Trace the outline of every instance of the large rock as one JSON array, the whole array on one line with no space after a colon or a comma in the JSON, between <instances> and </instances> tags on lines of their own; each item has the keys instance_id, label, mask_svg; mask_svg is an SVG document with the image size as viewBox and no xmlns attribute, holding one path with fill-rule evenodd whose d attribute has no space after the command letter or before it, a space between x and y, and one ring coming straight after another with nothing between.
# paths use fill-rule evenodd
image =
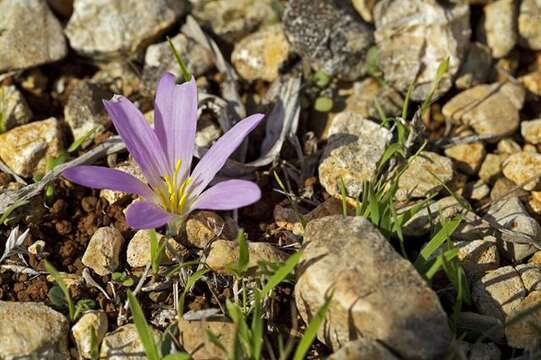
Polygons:
<instances>
[{"instance_id":1,"label":"large rock","mask_svg":"<svg viewBox=\"0 0 541 360\"><path fill-rule=\"evenodd\" d=\"M477 280L484 276L488 271L497 269L500 265L500 258L497 246L497 243L494 238L487 237L486 239L482 239L470 241L458 241L453 243L458 249L458 259L467 277L470 281Z\"/></svg>"},{"instance_id":2,"label":"large rock","mask_svg":"<svg viewBox=\"0 0 541 360\"><path fill-rule=\"evenodd\" d=\"M517 308L525 297L527 293L519 273L511 266L504 266L487 274L473 284L472 289L472 298L480 313L486 315L505 321L507 317Z\"/></svg>"},{"instance_id":3,"label":"large rock","mask_svg":"<svg viewBox=\"0 0 541 360\"><path fill-rule=\"evenodd\" d=\"M187 219L185 228L186 230L186 241L188 245L203 249L207 247L211 242L219 238L224 239L233 239L236 235L230 228L230 227L221 216L213 212L204 210L192 213Z\"/></svg>"},{"instance_id":4,"label":"large rock","mask_svg":"<svg viewBox=\"0 0 541 360\"><path fill-rule=\"evenodd\" d=\"M423 151L411 161L399 180L396 196L398 200L405 200L409 198L415 198L424 197L430 194L439 192L443 185L451 181L454 173L452 161L450 159L429 151Z\"/></svg>"},{"instance_id":5,"label":"large rock","mask_svg":"<svg viewBox=\"0 0 541 360\"><path fill-rule=\"evenodd\" d=\"M359 334L379 342L401 357L412 359L432 359L443 355L451 342L451 335L447 323L447 317L440 304L437 296L428 286L409 261L402 258L374 226L362 217L329 216L308 223L305 234L306 246L302 255L300 273L295 289L295 299L301 316L307 323L322 305L330 291L334 291L333 298L325 320L318 334L319 338L334 349L357 338Z\"/></svg>"},{"instance_id":6,"label":"large rock","mask_svg":"<svg viewBox=\"0 0 541 360\"><path fill-rule=\"evenodd\" d=\"M179 334L179 341L185 350L192 354L192 359L197 360L219 359L223 358L224 354L221 349L212 342L207 334L210 330L219 340L229 354L233 353L234 343L234 337L237 330L235 324L226 318L217 318L215 319L207 319L195 321L189 321L182 319L178 322Z\"/></svg>"},{"instance_id":7,"label":"large rock","mask_svg":"<svg viewBox=\"0 0 541 360\"><path fill-rule=\"evenodd\" d=\"M541 246L541 227L535 219L530 216L518 197L512 197L495 202L491 205L485 217L490 222L495 222L505 228L521 234L528 235ZM512 242L503 241L500 245L503 255L513 262L519 262L529 256L536 252L537 248L529 244L523 244Z\"/></svg>"},{"instance_id":8,"label":"large rock","mask_svg":"<svg viewBox=\"0 0 541 360\"><path fill-rule=\"evenodd\" d=\"M179 66L168 42L166 41L151 45L147 48L145 56L145 66L143 72L143 76L147 83L153 88L164 72L171 72L180 80L182 76ZM211 51L183 34L179 33L170 39L177 51L181 56L189 71L196 77L200 76L210 70L213 66L213 56Z\"/></svg>"},{"instance_id":9,"label":"large rock","mask_svg":"<svg viewBox=\"0 0 541 360\"><path fill-rule=\"evenodd\" d=\"M40 359L53 360L69 359L67 347L68 341L67 337L69 329L68 321L63 315L40 303L25 303L0 301L0 358L5 360L26 359L31 359L33 355Z\"/></svg>"},{"instance_id":10,"label":"large rock","mask_svg":"<svg viewBox=\"0 0 541 360\"><path fill-rule=\"evenodd\" d=\"M475 175L478 171L486 155L486 151L483 142L473 142L471 143L459 144L453 145L445 149L445 155L455 161L458 169L469 175Z\"/></svg>"},{"instance_id":11,"label":"large rock","mask_svg":"<svg viewBox=\"0 0 541 360\"><path fill-rule=\"evenodd\" d=\"M459 72L455 81L456 87L460 89L466 89L479 84L485 83L490 73L492 60L490 48L487 46L477 42L472 42L468 48L468 51L464 62Z\"/></svg>"},{"instance_id":12,"label":"large rock","mask_svg":"<svg viewBox=\"0 0 541 360\"><path fill-rule=\"evenodd\" d=\"M46 1L40 0L16 0L14 1L4 1L0 2L0 53L0 73L17 69L24 69L59 60L66 56L67 50L66 42L60 24L48 7Z\"/></svg>"},{"instance_id":13,"label":"large rock","mask_svg":"<svg viewBox=\"0 0 541 360\"><path fill-rule=\"evenodd\" d=\"M86 266L90 268L99 275L104 276L112 273L119 267L119 261L120 249L124 240L119 230L110 226L98 228L92 236L82 257L82 263Z\"/></svg>"},{"instance_id":14,"label":"large rock","mask_svg":"<svg viewBox=\"0 0 541 360\"><path fill-rule=\"evenodd\" d=\"M268 81L273 81L278 77L280 68L288 58L290 50L290 46L285 37L282 24L276 24L264 28L255 33L248 35L236 44L231 56L231 60L237 71L244 79L251 80L260 79Z\"/></svg>"},{"instance_id":15,"label":"large rock","mask_svg":"<svg viewBox=\"0 0 541 360\"><path fill-rule=\"evenodd\" d=\"M322 70L326 73L347 80L353 80L365 74L367 70L366 57L368 50L373 45L373 37L372 30L355 12L349 2L343 1L339 2L331 0L293 0L288 2L283 18L286 35L294 50L315 68Z\"/></svg>"},{"instance_id":16,"label":"large rock","mask_svg":"<svg viewBox=\"0 0 541 360\"><path fill-rule=\"evenodd\" d=\"M92 82L100 85L100 87L105 87L115 94L121 94L126 97L133 99L138 99L145 90L139 69L134 67L132 63L121 59L109 62L100 66L100 70L94 74L94 75L91 79ZM156 83L153 84L153 89L155 89Z\"/></svg>"},{"instance_id":17,"label":"large rock","mask_svg":"<svg viewBox=\"0 0 541 360\"><path fill-rule=\"evenodd\" d=\"M129 242L127 246L126 254L127 262L132 268L145 266L151 262L151 238L148 230L138 230ZM180 245L172 238L167 238L163 239L163 234L156 233L156 235L158 242L167 241L167 245L165 245L164 261L170 261L172 256L171 252L167 249L172 248L170 249L177 251L181 251Z\"/></svg>"},{"instance_id":18,"label":"large rock","mask_svg":"<svg viewBox=\"0 0 541 360\"><path fill-rule=\"evenodd\" d=\"M431 90L432 84L437 75L438 65L448 58L449 62L448 70L443 77L435 94L437 98L451 88L454 76L459 72L469 41L471 31L469 23L469 7L465 4L444 6L441 2L434 0L384 0L377 3L374 12L376 30L375 34L376 42L380 51L379 61L386 80L395 88L405 93L412 82L415 84L411 98L415 100L424 100Z\"/></svg>"},{"instance_id":19,"label":"large rock","mask_svg":"<svg viewBox=\"0 0 541 360\"><path fill-rule=\"evenodd\" d=\"M538 306L541 302L541 291L532 291L514 310L510 315L511 318L529 312L529 314L521 320L506 326L505 331L506 338L509 346L516 348L521 348L533 350L539 345L540 340L537 323L538 325L541 321L541 311ZM537 307L535 311L533 309Z\"/></svg>"},{"instance_id":20,"label":"large rock","mask_svg":"<svg viewBox=\"0 0 541 360\"><path fill-rule=\"evenodd\" d=\"M76 343L80 354L83 358L90 359L92 350L92 332L94 332L95 340L98 345L100 344L107 331L108 325L108 321L106 313L101 310L97 311L90 311L85 313L72 328L71 332Z\"/></svg>"},{"instance_id":21,"label":"large rock","mask_svg":"<svg viewBox=\"0 0 541 360\"><path fill-rule=\"evenodd\" d=\"M100 352L100 359L115 360L147 360L144 350L143 344L141 342L136 328L134 324L128 324L117 328L115 331L106 334L103 340ZM151 328L155 343L159 341L161 337L159 331Z\"/></svg>"},{"instance_id":22,"label":"large rock","mask_svg":"<svg viewBox=\"0 0 541 360\"><path fill-rule=\"evenodd\" d=\"M60 124L54 117L49 119L31 123L14 128L0 135L0 157L14 172L23 177L28 177L39 174L44 174L47 170L47 160L59 156L62 150L62 141Z\"/></svg>"},{"instance_id":23,"label":"large rock","mask_svg":"<svg viewBox=\"0 0 541 360\"><path fill-rule=\"evenodd\" d=\"M518 28L522 43L531 49L536 50L541 50L541 27L539 24L539 19L541 16L541 2L538 0L523 0L520 6L520 10L518 20Z\"/></svg>"},{"instance_id":24,"label":"large rock","mask_svg":"<svg viewBox=\"0 0 541 360\"><path fill-rule=\"evenodd\" d=\"M519 86L509 83L502 84L496 83L488 85L479 85L458 94L445 104L442 110L444 116L456 123L462 123L471 127L477 134L485 136L491 136L497 139L513 133L518 127L520 121L519 112L523 105L525 94L524 90Z\"/></svg>"},{"instance_id":25,"label":"large rock","mask_svg":"<svg viewBox=\"0 0 541 360\"><path fill-rule=\"evenodd\" d=\"M541 154L530 152L519 152L510 156L503 162L502 167L503 173L506 178L512 181L517 185L521 185L524 190L531 191L539 188L541 184L540 173L541 175Z\"/></svg>"},{"instance_id":26,"label":"large rock","mask_svg":"<svg viewBox=\"0 0 541 360\"><path fill-rule=\"evenodd\" d=\"M492 51L492 55L496 58L501 58L508 54L514 47L518 39L516 19L517 21L517 6L515 0L498 0L484 6L484 15L483 28L487 43Z\"/></svg>"},{"instance_id":27,"label":"large rock","mask_svg":"<svg viewBox=\"0 0 541 360\"><path fill-rule=\"evenodd\" d=\"M239 40L247 34L252 32L265 23L279 20L273 6L272 0L237 0L233 1L229 0L190 0L192 7L192 13L199 21L203 25L211 28L214 33L226 41L232 43Z\"/></svg>"},{"instance_id":28,"label":"large rock","mask_svg":"<svg viewBox=\"0 0 541 360\"><path fill-rule=\"evenodd\" d=\"M159 36L178 20L185 10L186 5L184 0L76 0L74 4L74 11L68 23L65 31L72 47L81 54L98 59L121 57L134 53L150 43L154 39Z\"/></svg>"},{"instance_id":29,"label":"large rock","mask_svg":"<svg viewBox=\"0 0 541 360\"><path fill-rule=\"evenodd\" d=\"M361 338L360 339L349 342L329 357L328 360L367 360L371 359L386 360L397 360L399 359L378 342L371 339Z\"/></svg>"},{"instance_id":30,"label":"large rock","mask_svg":"<svg viewBox=\"0 0 541 360\"><path fill-rule=\"evenodd\" d=\"M356 197L361 193L363 182L372 178L375 174L380 159L384 152L387 145L393 136L389 130L353 112L342 112L333 118L329 131L329 140L319 166L319 178L322 185L330 195L340 195L339 187L341 179L343 180L349 196Z\"/></svg>"},{"instance_id":31,"label":"large rock","mask_svg":"<svg viewBox=\"0 0 541 360\"><path fill-rule=\"evenodd\" d=\"M32 118L32 112L20 91L13 85L7 86L0 86L0 113L2 114L0 117L0 133L18 126L28 123Z\"/></svg>"},{"instance_id":32,"label":"large rock","mask_svg":"<svg viewBox=\"0 0 541 360\"><path fill-rule=\"evenodd\" d=\"M74 139L78 139L84 136L90 131L99 126L107 127L111 122L110 118L103 105L103 100L108 100L113 96L112 92L100 85L87 81L81 81L75 87L69 97L66 105L64 111L65 120L71 128Z\"/></svg>"},{"instance_id":33,"label":"large rock","mask_svg":"<svg viewBox=\"0 0 541 360\"><path fill-rule=\"evenodd\" d=\"M349 111L357 113L366 118L379 118L376 102L387 116L400 116L402 109L404 100L399 92L389 86L382 85L380 81L372 77L369 77L360 81L354 82L352 88L346 90L349 94L345 100L345 111Z\"/></svg>"},{"instance_id":34,"label":"large rock","mask_svg":"<svg viewBox=\"0 0 541 360\"><path fill-rule=\"evenodd\" d=\"M229 272L231 268L237 264L239 257L239 247L237 241L217 240L212 243L206 262L208 266L213 270L217 272ZM286 261L288 255L271 244L263 242L252 242L248 241L249 262L247 266L250 270L256 268L260 262L267 263L274 263Z\"/></svg>"},{"instance_id":35,"label":"large rock","mask_svg":"<svg viewBox=\"0 0 541 360\"><path fill-rule=\"evenodd\" d=\"M537 119L529 121L523 121L521 124L521 134L524 139L528 142L532 144L537 144L541 143L541 119Z\"/></svg>"}]
</instances>

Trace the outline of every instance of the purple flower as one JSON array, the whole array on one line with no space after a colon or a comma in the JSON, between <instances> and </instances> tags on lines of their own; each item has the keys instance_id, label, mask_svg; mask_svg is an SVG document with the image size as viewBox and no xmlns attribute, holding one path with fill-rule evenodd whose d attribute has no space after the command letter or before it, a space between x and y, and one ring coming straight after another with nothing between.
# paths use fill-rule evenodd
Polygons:
<instances>
[{"instance_id":1,"label":"purple flower","mask_svg":"<svg viewBox=\"0 0 541 360\"><path fill-rule=\"evenodd\" d=\"M129 226L135 229L143 229L159 227L166 224L179 226L190 212L196 209L229 210L249 205L259 200L261 196L260 188L253 182L242 180L229 180L221 182L205 190L231 154L260 122L263 118L263 114L254 114L239 122L220 138L206 153L190 174L195 139L197 118L197 90L194 78L178 86L172 73L165 73L159 82L155 102L155 122L154 129L148 124L143 115L128 99L122 96L115 96L111 101L104 101L105 107L111 117L115 127L133 158L139 165L146 180L146 184L126 173L105 167L93 166L80 166L69 168L62 173L65 178L75 183L97 189L108 189L140 195L144 200L131 204L127 211L126 220Z\"/></svg>"}]
</instances>

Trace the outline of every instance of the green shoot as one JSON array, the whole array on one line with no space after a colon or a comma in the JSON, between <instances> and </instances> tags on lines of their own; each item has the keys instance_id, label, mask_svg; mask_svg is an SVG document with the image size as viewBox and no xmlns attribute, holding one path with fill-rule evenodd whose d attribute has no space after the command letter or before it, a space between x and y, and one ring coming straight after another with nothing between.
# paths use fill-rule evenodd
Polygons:
<instances>
[{"instance_id":1,"label":"green shoot","mask_svg":"<svg viewBox=\"0 0 541 360\"><path fill-rule=\"evenodd\" d=\"M276 286L286 279L287 276L292 273L295 267L301 259L302 253L298 252L289 257L284 263L283 265L279 267L276 271L267 281L261 291L261 295L263 298L269 295Z\"/></svg>"},{"instance_id":2,"label":"green shoot","mask_svg":"<svg viewBox=\"0 0 541 360\"><path fill-rule=\"evenodd\" d=\"M167 242L163 237L160 242L158 239L157 234L155 230L151 229L149 233L151 248L151 266L153 274L156 275L163 260L165 254L165 250Z\"/></svg>"},{"instance_id":3,"label":"green shoot","mask_svg":"<svg viewBox=\"0 0 541 360\"><path fill-rule=\"evenodd\" d=\"M141 307L138 301L131 291L129 289L127 293L129 306L132 314L134 323L136 327L139 337L144 349L145 353L149 360L161 360L159 349L155 341L153 332L146 320Z\"/></svg>"},{"instance_id":4,"label":"green shoot","mask_svg":"<svg viewBox=\"0 0 541 360\"><path fill-rule=\"evenodd\" d=\"M96 330L93 326L90 329L90 359L93 360L98 360L99 358L99 344L97 339Z\"/></svg>"},{"instance_id":5,"label":"green shoot","mask_svg":"<svg viewBox=\"0 0 541 360\"><path fill-rule=\"evenodd\" d=\"M58 286L61 290L64 296L64 300L66 301L68 308L70 321L75 321L75 313L76 315L75 307L71 298L68 287L64 282L60 273L56 270L54 266L48 262L45 262L45 267L48 272L52 275ZM59 296L54 296L57 298Z\"/></svg>"},{"instance_id":6,"label":"green shoot","mask_svg":"<svg viewBox=\"0 0 541 360\"><path fill-rule=\"evenodd\" d=\"M126 287L130 287L134 285L134 279L126 274L125 272L113 272L111 275L111 280L121 284L122 286Z\"/></svg>"},{"instance_id":7,"label":"green shoot","mask_svg":"<svg viewBox=\"0 0 541 360\"><path fill-rule=\"evenodd\" d=\"M186 82L190 81L192 77L192 75L176 49L172 41L168 36L167 40L172 51L178 64L184 80Z\"/></svg>"},{"instance_id":8,"label":"green shoot","mask_svg":"<svg viewBox=\"0 0 541 360\"><path fill-rule=\"evenodd\" d=\"M432 85L431 89L428 95L425 99L421 107L422 114L426 113L425 112L432 103L432 99L434 94L438 87L443 77L447 71L449 66L449 58L446 58L438 67L436 77L433 82Z\"/></svg>"},{"instance_id":9,"label":"green shoot","mask_svg":"<svg viewBox=\"0 0 541 360\"><path fill-rule=\"evenodd\" d=\"M306 222L303 216L299 211L296 204L295 199L290 195L289 194L284 184L279 176L276 171L273 171L273 175L280 188L284 194L286 194L289 203L295 213L295 214L303 229L305 228L306 224Z\"/></svg>"},{"instance_id":10,"label":"green shoot","mask_svg":"<svg viewBox=\"0 0 541 360\"><path fill-rule=\"evenodd\" d=\"M318 330L323 322L330 307L333 295L332 292L325 300L325 301L321 307L314 316L308 325L296 349L293 359L296 360L303 360L317 335Z\"/></svg>"},{"instance_id":11,"label":"green shoot","mask_svg":"<svg viewBox=\"0 0 541 360\"><path fill-rule=\"evenodd\" d=\"M450 237L459 226L463 219L461 216L457 216L452 219L445 222L441 228L423 248L414 263L414 265L421 274L425 273L432 264L430 258Z\"/></svg>"},{"instance_id":12,"label":"green shoot","mask_svg":"<svg viewBox=\"0 0 541 360\"><path fill-rule=\"evenodd\" d=\"M191 275L186 282L184 289L179 298L178 309L178 317L181 318L184 312L184 310L185 298L187 294L199 279L201 279L209 270L208 268L204 268L200 270L199 270L192 274Z\"/></svg>"},{"instance_id":13,"label":"green shoot","mask_svg":"<svg viewBox=\"0 0 541 360\"><path fill-rule=\"evenodd\" d=\"M312 82L317 86L321 88L325 88L330 82L331 78L328 74L321 70L317 70L312 76Z\"/></svg>"},{"instance_id":14,"label":"green shoot","mask_svg":"<svg viewBox=\"0 0 541 360\"><path fill-rule=\"evenodd\" d=\"M90 140L94 137L96 133L100 132L103 128L103 126L99 125L94 127L87 132L82 136L74 141L68 148L67 151L68 153L72 153L78 150L82 145Z\"/></svg>"},{"instance_id":15,"label":"green shoot","mask_svg":"<svg viewBox=\"0 0 541 360\"><path fill-rule=\"evenodd\" d=\"M248 245L244 231L240 229L237 236L237 241L239 249L239 255L236 264L232 264L228 266L228 270L235 274L239 278L243 278L248 270L249 260L249 250Z\"/></svg>"},{"instance_id":16,"label":"green shoot","mask_svg":"<svg viewBox=\"0 0 541 360\"><path fill-rule=\"evenodd\" d=\"M409 105L411 96L414 86L414 81L412 81L408 87L408 89L404 101L402 109L402 113L401 115L402 119L406 119L408 114L409 109Z\"/></svg>"},{"instance_id":17,"label":"green shoot","mask_svg":"<svg viewBox=\"0 0 541 360\"><path fill-rule=\"evenodd\" d=\"M339 182L339 188L341 196L342 210L343 216L347 216L348 214L347 199L348 195L346 186L342 177L340 177Z\"/></svg>"}]
</instances>

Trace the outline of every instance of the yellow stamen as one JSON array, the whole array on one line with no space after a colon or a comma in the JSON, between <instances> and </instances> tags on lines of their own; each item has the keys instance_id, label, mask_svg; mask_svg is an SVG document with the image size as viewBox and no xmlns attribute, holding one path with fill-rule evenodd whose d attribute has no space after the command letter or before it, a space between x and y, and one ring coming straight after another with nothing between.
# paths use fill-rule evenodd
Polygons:
<instances>
[{"instance_id":1,"label":"yellow stamen","mask_svg":"<svg viewBox=\"0 0 541 360\"><path fill-rule=\"evenodd\" d=\"M181 213L188 199L189 195L187 189L192 180L191 176L184 180L181 184L177 185L182 164L182 160L178 160L175 165L175 169L173 174L165 175L162 177L165 187L158 188L156 191L165 209L170 212L177 213ZM168 189L166 194L164 188Z\"/></svg>"}]
</instances>

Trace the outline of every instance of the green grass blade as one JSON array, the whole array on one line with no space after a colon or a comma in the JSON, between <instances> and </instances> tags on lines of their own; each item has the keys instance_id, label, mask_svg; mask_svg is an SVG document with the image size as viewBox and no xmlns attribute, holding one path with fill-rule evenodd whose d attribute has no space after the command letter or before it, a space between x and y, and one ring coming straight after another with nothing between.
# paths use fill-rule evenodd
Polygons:
<instances>
[{"instance_id":1,"label":"green grass blade","mask_svg":"<svg viewBox=\"0 0 541 360\"><path fill-rule=\"evenodd\" d=\"M448 250L442 254L438 256L434 262L430 263L426 263L425 268L429 265L428 270L421 270L420 273L424 275L426 279L431 280L433 277L439 270L443 265L444 261L450 261L458 256L458 249L453 248L453 249Z\"/></svg>"},{"instance_id":2,"label":"green grass blade","mask_svg":"<svg viewBox=\"0 0 541 360\"><path fill-rule=\"evenodd\" d=\"M420 267L427 262L431 255L441 247L445 242L449 238L459 226L463 219L461 216L456 216L451 220L444 223L442 227L422 249L414 264L415 267L419 270Z\"/></svg>"},{"instance_id":3,"label":"green grass blade","mask_svg":"<svg viewBox=\"0 0 541 360\"><path fill-rule=\"evenodd\" d=\"M64 294L64 296L68 306L69 316L71 321L75 321L75 307L72 300L69 292L69 288L67 286L64 282L60 274L53 265L46 261L45 262L45 267L47 271L52 275L57 284L60 288Z\"/></svg>"},{"instance_id":4,"label":"green grass blade","mask_svg":"<svg viewBox=\"0 0 541 360\"><path fill-rule=\"evenodd\" d=\"M327 297L324 303L321 307L317 312L308 325L296 349L293 359L296 360L303 360L317 335L317 333L329 309L333 295L332 294L328 297Z\"/></svg>"},{"instance_id":5,"label":"green grass blade","mask_svg":"<svg viewBox=\"0 0 541 360\"><path fill-rule=\"evenodd\" d=\"M252 331L251 355L254 360L260 360L262 351L263 343L263 318L261 313L262 303L261 297L261 293L256 289L254 296L254 309L251 316L252 316L251 333Z\"/></svg>"},{"instance_id":6,"label":"green grass blade","mask_svg":"<svg viewBox=\"0 0 541 360\"><path fill-rule=\"evenodd\" d=\"M340 177L339 182L339 188L341 196L342 210L343 216L347 216L348 215L347 202L348 192L342 177Z\"/></svg>"},{"instance_id":7,"label":"green grass blade","mask_svg":"<svg viewBox=\"0 0 541 360\"><path fill-rule=\"evenodd\" d=\"M402 109L402 119L406 119L408 114L409 109L408 109L410 101L410 99L414 86L414 81L412 81L408 87L408 89L404 101Z\"/></svg>"},{"instance_id":8,"label":"green grass blade","mask_svg":"<svg viewBox=\"0 0 541 360\"><path fill-rule=\"evenodd\" d=\"M161 357L159 353L157 345L154 339L152 331L146 320L141 307L138 301L131 291L129 289L127 293L129 306L132 314L134 323L136 327L139 337L144 349L145 353L149 360L160 360Z\"/></svg>"},{"instance_id":9,"label":"green grass blade","mask_svg":"<svg viewBox=\"0 0 541 360\"><path fill-rule=\"evenodd\" d=\"M239 257L237 263L237 271L243 276L246 271L248 267L249 263L249 250L248 245L244 231L240 229L238 234L237 239L239 246Z\"/></svg>"},{"instance_id":10,"label":"green grass blade","mask_svg":"<svg viewBox=\"0 0 541 360\"><path fill-rule=\"evenodd\" d=\"M272 275L266 283L261 292L262 297L264 298L270 294L273 289L285 279L291 273L292 273L295 267L298 263L302 255L302 252L297 252L289 257L284 263L283 265L278 268L276 272Z\"/></svg>"},{"instance_id":11,"label":"green grass blade","mask_svg":"<svg viewBox=\"0 0 541 360\"><path fill-rule=\"evenodd\" d=\"M221 341L216 334L215 334L210 330L206 330L206 333L209 340L226 355L227 355L227 350Z\"/></svg>"},{"instance_id":12,"label":"green grass blade","mask_svg":"<svg viewBox=\"0 0 541 360\"><path fill-rule=\"evenodd\" d=\"M178 64L182 74L185 82L191 81L192 75L185 64L182 59L171 40L168 36L167 40L176 60Z\"/></svg>"},{"instance_id":13,"label":"green grass blade","mask_svg":"<svg viewBox=\"0 0 541 360\"><path fill-rule=\"evenodd\" d=\"M438 67L437 72L430 91L428 95L425 99L421 107L422 114L423 113L424 113L428 107L429 107L432 102L432 99L434 94L438 87L441 80L447 71L449 66L449 58L448 56Z\"/></svg>"},{"instance_id":14,"label":"green grass blade","mask_svg":"<svg viewBox=\"0 0 541 360\"><path fill-rule=\"evenodd\" d=\"M188 292L194 286L196 282L204 276L209 270L208 268L204 268L198 271L197 271L190 276L187 281L184 289L180 297L179 296L178 313L179 318L181 318L183 314L184 310L185 298Z\"/></svg>"},{"instance_id":15,"label":"green grass blade","mask_svg":"<svg viewBox=\"0 0 541 360\"><path fill-rule=\"evenodd\" d=\"M95 133L104 128L100 125L94 127L88 131L82 136L74 141L69 147L67 150L68 154L74 152L78 149L86 142L92 138L95 134Z\"/></svg>"}]
</instances>

